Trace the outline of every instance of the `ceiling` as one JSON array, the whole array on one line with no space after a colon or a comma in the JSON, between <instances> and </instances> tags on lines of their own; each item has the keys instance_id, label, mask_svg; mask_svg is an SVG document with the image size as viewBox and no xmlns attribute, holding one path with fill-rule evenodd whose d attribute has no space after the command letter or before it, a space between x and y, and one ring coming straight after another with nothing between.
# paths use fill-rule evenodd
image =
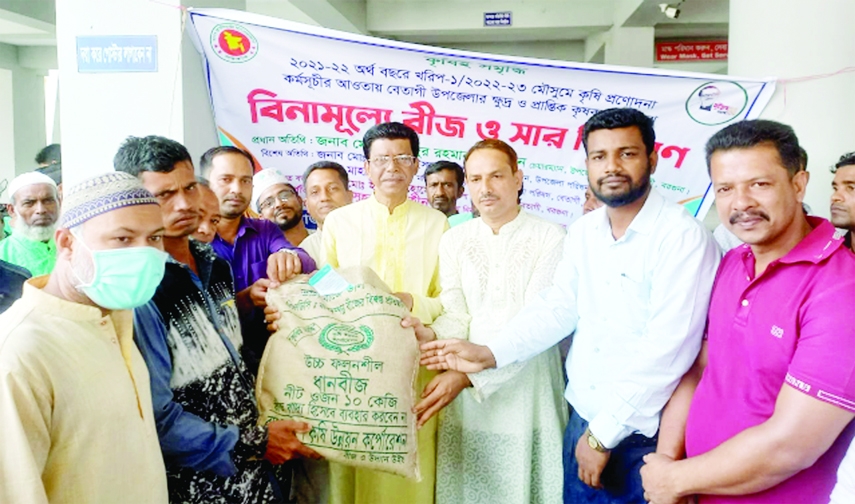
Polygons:
<instances>
[{"instance_id":1,"label":"ceiling","mask_svg":"<svg viewBox=\"0 0 855 504\"><path fill-rule=\"evenodd\" d=\"M520 0L512 1L490 0L245 0L246 9L254 12L287 14L297 12L323 26L418 43L442 45L447 44L562 41L583 42L616 27L654 27L656 39L727 37L729 0L686 0L679 5L681 13L678 19L669 19L659 9L660 0ZM55 46L55 0L0 0L0 42L17 46ZM484 12L511 11L512 26L484 27ZM215 0L180 1L189 6L223 5ZM167 0L176 3L180 0Z\"/></svg>"}]
</instances>

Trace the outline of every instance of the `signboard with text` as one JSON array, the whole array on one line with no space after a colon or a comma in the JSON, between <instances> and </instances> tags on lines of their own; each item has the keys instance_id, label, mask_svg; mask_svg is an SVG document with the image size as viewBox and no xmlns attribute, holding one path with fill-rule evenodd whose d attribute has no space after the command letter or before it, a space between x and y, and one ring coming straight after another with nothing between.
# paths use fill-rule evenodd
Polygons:
<instances>
[{"instance_id":1,"label":"signboard with text","mask_svg":"<svg viewBox=\"0 0 855 504\"><path fill-rule=\"evenodd\" d=\"M77 36L77 52L78 72L85 73L110 72L157 72L157 36L134 36L113 35L109 36Z\"/></svg>"},{"instance_id":2,"label":"signboard with text","mask_svg":"<svg viewBox=\"0 0 855 504\"><path fill-rule=\"evenodd\" d=\"M684 61L726 61L728 57L728 40L722 40L692 41L672 41L656 42L656 61L661 62Z\"/></svg>"},{"instance_id":3,"label":"signboard with text","mask_svg":"<svg viewBox=\"0 0 855 504\"><path fill-rule=\"evenodd\" d=\"M262 168L278 168L301 190L300 176L308 165L322 159L340 162L349 173L356 200L370 196L372 189L363 167L362 135L375 124L395 120L409 125L420 134L420 171L411 188L411 199L426 202L423 169L436 160L450 160L461 163L467 150L480 139L497 138L508 142L518 153L524 176L523 208L566 226L582 213L581 207L588 182L582 138L583 123L599 110L616 107L633 107L656 119L658 165L652 185L668 199L683 204L692 214L702 218L713 203L703 150L706 140L726 123L759 116L774 92L775 81L703 74L543 60L442 49L329 30L242 12L216 9L192 9L188 27L204 59L213 108L221 142L249 150ZM469 199L462 199L458 209L468 211Z\"/></svg>"},{"instance_id":4,"label":"signboard with text","mask_svg":"<svg viewBox=\"0 0 855 504\"><path fill-rule=\"evenodd\" d=\"M512 13L508 11L506 12L488 12L484 13L484 26L512 26Z\"/></svg>"}]
</instances>

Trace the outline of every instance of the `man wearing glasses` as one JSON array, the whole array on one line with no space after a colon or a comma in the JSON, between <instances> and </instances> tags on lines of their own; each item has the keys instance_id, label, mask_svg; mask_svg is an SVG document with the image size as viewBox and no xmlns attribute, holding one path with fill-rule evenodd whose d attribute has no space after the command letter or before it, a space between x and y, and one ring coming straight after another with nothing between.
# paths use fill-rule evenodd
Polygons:
<instances>
[{"instance_id":1,"label":"man wearing glasses","mask_svg":"<svg viewBox=\"0 0 855 504\"><path fill-rule=\"evenodd\" d=\"M414 130L401 123L391 122L377 125L368 130L363 139L365 162L364 167L374 187L374 194L367 199L333 210L325 219L322 238L321 262L336 268L341 267L366 266L372 268L422 322L429 324L440 314L438 256L440 237L448 227L447 218L443 213L408 199L409 187L418 170L419 137ZM422 480L417 482L389 474L331 464L331 501L359 504L382 504L389 503L432 504L434 500L435 472L435 418L420 428L418 444ZM421 368L419 376L418 390L422 390L434 375Z\"/></svg>"},{"instance_id":2,"label":"man wearing glasses","mask_svg":"<svg viewBox=\"0 0 855 504\"><path fill-rule=\"evenodd\" d=\"M290 243L295 246L300 246L310 234L303 221L303 202L296 190L278 170L271 168L258 171L253 177L253 186L251 206L259 215L263 219L268 220L276 224Z\"/></svg>"}]
</instances>

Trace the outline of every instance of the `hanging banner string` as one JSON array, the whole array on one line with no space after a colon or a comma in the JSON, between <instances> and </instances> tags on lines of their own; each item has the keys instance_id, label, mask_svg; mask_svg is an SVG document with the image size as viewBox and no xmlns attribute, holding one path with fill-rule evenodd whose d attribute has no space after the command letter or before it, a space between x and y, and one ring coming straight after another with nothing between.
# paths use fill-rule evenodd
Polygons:
<instances>
[{"instance_id":1,"label":"hanging banner string","mask_svg":"<svg viewBox=\"0 0 855 504\"><path fill-rule=\"evenodd\" d=\"M842 74L855 72L855 66L848 67L845 67L834 72L828 73L811 75L800 77L785 79L781 79L778 81L783 86L781 86L783 94L784 107L786 107L787 99L787 89L789 84L793 84L828 79Z\"/></svg>"}]
</instances>

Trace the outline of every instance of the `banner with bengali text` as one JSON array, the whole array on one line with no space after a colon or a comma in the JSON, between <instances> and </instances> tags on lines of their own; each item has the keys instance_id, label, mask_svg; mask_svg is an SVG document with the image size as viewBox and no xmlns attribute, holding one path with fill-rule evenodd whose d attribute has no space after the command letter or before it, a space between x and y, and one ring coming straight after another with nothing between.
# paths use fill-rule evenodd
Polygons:
<instances>
[{"instance_id":1,"label":"banner with bengali text","mask_svg":"<svg viewBox=\"0 0 855 504\"><path fill-rule=\"evenodd\" d=\"M631 106L655 118L659 163L653 178L653 186L670 200L681 203L694 215L702 219L714 201L704 157L704 143L714 132L735 121L758 117L776 89L774 79L745 79L726 76L566 62L468 52L412 44L330 30L239 11L216 9L191 9L188 29L203 59L220 143L244 148L253 154L260 168L278 168L302 192L301 174L309 164L324 159L335 161L347 168L356 201L368 197L372 191L365 169L361 137L373 124L399 120L420 133L420 171L411 188L410 198L426 203L423 169L436 160L451 160L462 164L464 153L481 138L500 138L515 148L524 174L523 208L566 226L579 216L588 182L581 133L584 122L600 109ZM467 196L457 204L460 211L471 210Z\"/></svg>"}]
</instances>

